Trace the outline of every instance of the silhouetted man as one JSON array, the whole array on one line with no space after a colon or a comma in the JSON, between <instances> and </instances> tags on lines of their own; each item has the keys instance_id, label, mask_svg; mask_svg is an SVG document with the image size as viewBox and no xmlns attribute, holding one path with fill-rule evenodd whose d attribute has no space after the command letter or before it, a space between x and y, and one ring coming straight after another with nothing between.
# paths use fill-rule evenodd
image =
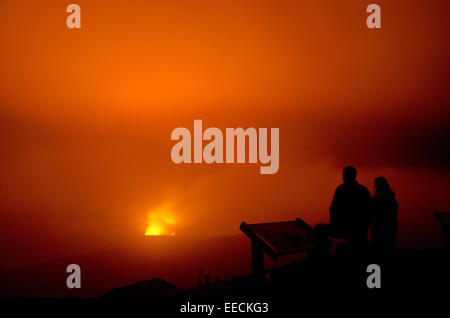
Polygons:
<instances>
[{"instance_id":1,"label":"silhouetted man","mask_svg":"<svg viewBox=\"0 0 450 318\"><path fill-rule=\"evenodd\" d=\"M354 167L348 166L343 171L343 183L336 188L329 211L330 213L330 224L319 224L314 228L319 239L327 240L327 236L339 238L344 238L346 242L355 245L360 245L365 243L367 239L367 233L370 222L370 209L371 195L367 188L359 184L356 180L357 171Z\"/></svg>"}]
</instances>

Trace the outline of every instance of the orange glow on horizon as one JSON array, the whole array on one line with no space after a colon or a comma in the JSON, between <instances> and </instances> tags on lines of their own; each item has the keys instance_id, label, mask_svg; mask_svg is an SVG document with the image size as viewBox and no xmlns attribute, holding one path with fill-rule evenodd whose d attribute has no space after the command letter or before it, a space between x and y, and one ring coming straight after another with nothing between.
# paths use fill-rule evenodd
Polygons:
<instances>
[{"instance_id":1,"label":"orange glow on horizon","mask_svg":"<svg viewBox=\"0 0 450 318\"><path fill-rule=\"evenodd\" d=\"M176 223L176 219L173 214L169 206L167 205L163 205L154 209L148 213L148 225L145 232L145 236L160 236L164 235L169 236L175 236L174 227Z\"/></svg>"}]
</instances>

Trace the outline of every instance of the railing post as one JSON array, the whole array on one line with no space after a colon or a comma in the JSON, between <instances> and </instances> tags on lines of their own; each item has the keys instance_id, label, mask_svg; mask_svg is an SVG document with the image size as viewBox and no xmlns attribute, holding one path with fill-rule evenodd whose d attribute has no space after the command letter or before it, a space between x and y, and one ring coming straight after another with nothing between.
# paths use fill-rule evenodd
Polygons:
<instances>
[{"instance_id":1,"label":"railing post","mask_svg":"<svg viewBox=\"0 0 450 318\"><path fill-rule=\"evenodd\" d=\"M264 279L264 253L263 248L260 243L253 239L251 241L252 269L252 274L258 279Z\"/></svg>"}]
</instances>

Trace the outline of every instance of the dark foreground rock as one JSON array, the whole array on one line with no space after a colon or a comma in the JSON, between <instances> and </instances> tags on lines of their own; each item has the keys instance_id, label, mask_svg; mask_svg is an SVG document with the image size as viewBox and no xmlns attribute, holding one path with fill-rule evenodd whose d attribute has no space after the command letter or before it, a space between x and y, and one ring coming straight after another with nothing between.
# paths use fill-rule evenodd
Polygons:
<instances>
[{"instance_id":1,"label":"dark foreground rock","mask_svg":"<svg viewBox=\"0 0 450 318\"><path fill-rule=\"evenodd\" d=\"M381 291L395 294L399 292L410 293L430 293L448 289L450 283L449 262L449 251L444 249L430 249L428 250L414 250L400 251L394 256L388 259L383 258L365 257L353 258L338 256L333 256L299 262L268 270L265 281L256 280L251 275L235 277L231 280L222 281L218 280L205 286L192 288L183 290L161 279L154 279L124 287L115 289L105 294L101 298L124 297L158 297L171 298L175 301L188 298L213 299L220 299L226 297L253 297L286 298L317 294L323 295L328 294L334 295L345 292L356 293L371 293L374 289L369 289L366 282L369 275L366 268L370 264L379 264L381 269Z\"/></svg>"},{"instance_id":2,"label":"dark foreground rock","mask_svg":"<svg viewBox=\"0 0 450 318\"><path fill-rule=\"evenodd\" d=\"M133 297L164 296L173 296L183 291L176 286L158 278L152 279L137 283L136 284L114 289L106 293L101 297L108 297L112 298L121 297Z\"/></svg>"}]
</instances>

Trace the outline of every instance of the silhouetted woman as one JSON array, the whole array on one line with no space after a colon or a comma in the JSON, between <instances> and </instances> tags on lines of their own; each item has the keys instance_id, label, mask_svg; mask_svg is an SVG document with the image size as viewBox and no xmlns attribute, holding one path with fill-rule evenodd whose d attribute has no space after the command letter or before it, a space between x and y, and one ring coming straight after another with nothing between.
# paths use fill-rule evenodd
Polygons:
<instances>
[{"instance_id":1,"label":"silhouetted woman","mask_svg":"<svg viewBox=\"0 0 450 318\"><path fill-rule=\"evenodd\" d=\"M373 237L373 242L378 250L383 253L389 253L395 251L396 247L397 223L397 218L398 204L395 198L395 195L391 189L385 177L377 177L374 182L375 192L372 198L372 204L374 216L374 220L372 233Z\"/></svg>"}]
</instances>

